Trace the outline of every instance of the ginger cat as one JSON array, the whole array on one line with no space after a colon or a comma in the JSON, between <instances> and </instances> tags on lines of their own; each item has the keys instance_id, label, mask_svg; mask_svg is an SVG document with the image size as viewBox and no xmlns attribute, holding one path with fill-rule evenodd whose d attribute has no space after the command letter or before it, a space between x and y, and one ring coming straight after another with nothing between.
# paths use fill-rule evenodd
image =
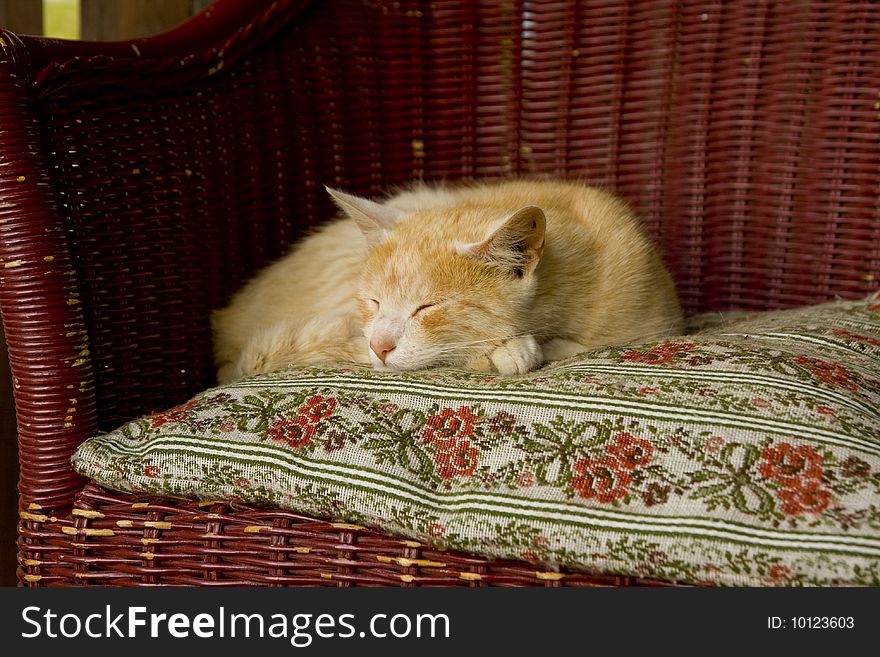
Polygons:
<instances>
[{"instance_id":1,"label":"ginger cat","mask_svg":"<svg viewBox=\"0 0 880 657\"><path fill-rule=\"evenodd\" d=\"M346 217L329 223L297 244L287 256L264 270L235 295L228 307L214 313L215 351L220 383L288 366L350 362L368 364L379 370L412 370L446 365L513 375L597 347L681 333L682 316L674 285L658 254L625 201L609 193L572 182L513 182L450 187L420 185L379 203L327 188Z\"/></svg>"}]
</instances>

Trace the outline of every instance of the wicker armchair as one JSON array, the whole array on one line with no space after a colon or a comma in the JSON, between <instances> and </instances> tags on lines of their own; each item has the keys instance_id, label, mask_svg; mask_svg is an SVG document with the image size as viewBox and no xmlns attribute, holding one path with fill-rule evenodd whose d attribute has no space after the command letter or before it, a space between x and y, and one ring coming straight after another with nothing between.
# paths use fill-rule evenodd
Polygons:
<instances>
[{"instance_id":1,"label":"wicker armchair","mask_svg":"<svg viewBox=\"0 0 880 657\"><path fill-rule=\"evenodd\" d=\"M279 256L306 228L334 214L323 183L370 195L414 178L437 179L573 176L615 188L637 207L666 254L687 311L776 308L866 294L880 266L880 10L874 3L661 0L601 1L326 0L222 0L186 24L158 37L122 43L70 43L2 33L0 73L0 302L14 380L21 468L20 581L30 585L532 585L547 586L651 583L622 577L536 571L535 565L454 554L343 523L241 504L140 498L103 490L72 472L69 457L81 440L140 415L166 408L213 384L209 313L259 267Z\"/></svg>"}]
</instances>

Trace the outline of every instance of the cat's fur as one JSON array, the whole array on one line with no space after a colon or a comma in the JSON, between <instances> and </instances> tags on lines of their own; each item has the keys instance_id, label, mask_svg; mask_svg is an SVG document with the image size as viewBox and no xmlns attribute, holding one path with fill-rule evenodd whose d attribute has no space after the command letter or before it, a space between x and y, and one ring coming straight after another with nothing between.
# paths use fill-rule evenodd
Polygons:
<instances>
[{"instance_id":1,"label":"cat's fur","mask_svg":"<svg viewBox=\"0 0 880 657\"><path fill-rule=\"evenodd\" d=\"M599 346L625 343L681 332L682 316L674 286L661 260L627 203L609 193L572 182L513 182L455 187L419 186L398 194L381 204L327 189L348 217L331 222L299 243L286 257L264 270L237 293L228 307L214 313L215 350L220 382L287 366L349 362L371 364L378 369L409 370L446 365L514 374Z\"/></svg>"}]
</instances>

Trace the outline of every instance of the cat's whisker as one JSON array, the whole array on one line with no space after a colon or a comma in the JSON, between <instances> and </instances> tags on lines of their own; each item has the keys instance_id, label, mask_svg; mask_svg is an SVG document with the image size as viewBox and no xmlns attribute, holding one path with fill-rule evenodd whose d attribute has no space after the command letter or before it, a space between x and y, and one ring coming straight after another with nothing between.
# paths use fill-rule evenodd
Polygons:
<instances>
[{"instance_id":1,"label":"cat's whisker","mask_svg":"<svg viewBox=\"0 0 880 657\"><path fill-rule=\"evenodd\" d=\"M538 337L533 334L518 334L503 338L495 338L483 340L478 340L466 342L448 343L431 347L431 353L439 354L460 353L463 351L472 351L476 352L484 350L486 346L500 346L510 340L523 337Z\"/></svg>"},{"instance_id":2,"label":"cat's whisker","mask_svg":"<svg viewBox=\"0 0 880 657\"><path fill-rule=\"evenodd\" d=\"M480 340L456 342L448 342L438 346L438 348L449 349L455 349L465 347L483 345L490 343L496 343L500 345L509 340L521 337L525 337L533 334L515 334L515 335L491 338Z\"/></svg>"},{"instance_id":3,"label":"cat's whisker","mask_svg":"<svg viewBox=\"0 0 880 657\"><path fill-rule=\"evenodd\" d=\"M499 346L505 342L516 338L533 337L536 339L549 338L554 336L553 332L544 333L533 331L517 334L507 335L479 340L452 342L447 342L442 345L436 346L439 348L454 349L462 347L478 345L484 345L488 343L497 343ZM553 329L549 325L542 328Z\"/></svg>"}]
</instances>

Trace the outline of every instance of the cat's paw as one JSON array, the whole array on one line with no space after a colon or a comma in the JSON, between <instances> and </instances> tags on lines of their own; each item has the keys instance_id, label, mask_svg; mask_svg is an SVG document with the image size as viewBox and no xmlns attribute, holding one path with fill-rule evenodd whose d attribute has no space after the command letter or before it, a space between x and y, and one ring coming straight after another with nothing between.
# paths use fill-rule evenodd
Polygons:
<instances>
[{"instance_id":1,"label":"cat's paw","mask_svg":"<svg viewBox=\"0 0 880 657\"><path fill-rule=\"evenodd\" d=\"M298 333L287 325L279 323L263 329L256 334L242 349L234 366L234 378L237 379L280 370L296 361L299 350L297 338Z\"/></svg>"},{"instance_id":2,"label":"cat's paw","mask_svg":"<svg viewBox=\"0 0 880 657\"><path fill-rule=\"evenodd\" d=\"M232 382L238 378L238 373L235 364L230 362L226 362L218 366L217 380L218 384L225 385Z\"/></svg>"},{"instance_id":3,"label":"cat's paw","mask_svg":"<svg viewBox=\"0 0 880 657\"><path fill-rule=\"evenodd\" d=\"M256 347L251 347L249 344L243 351L230 375L224 378L233 380L270 372L283 367L286 364L276 359L272 353L267 350Z\"/></svg>"},{"instance_id":4,"label":"cat's paw","mask_svg":"<svg viewBox=\"0 0 880 657\"><path fill-rule=\"evenodd\" d=\"M478 372L492 372L496 371L491 360L490 361L489 354L480 354L472 358L465 363L465 367L470 370Z\"/></svg>"},{"instance_id":5,"label":"cat's paw","mask_svg":"<svg viewBox=\"0 0 880 657\"><path fill-rule=\"evenodd\" d=\"M532 335L527 335L509 340L491 352L488 357L497 371L502 374L523 374L543 364L543 355L541 347Z\"/></svg>"}]
</instances>

